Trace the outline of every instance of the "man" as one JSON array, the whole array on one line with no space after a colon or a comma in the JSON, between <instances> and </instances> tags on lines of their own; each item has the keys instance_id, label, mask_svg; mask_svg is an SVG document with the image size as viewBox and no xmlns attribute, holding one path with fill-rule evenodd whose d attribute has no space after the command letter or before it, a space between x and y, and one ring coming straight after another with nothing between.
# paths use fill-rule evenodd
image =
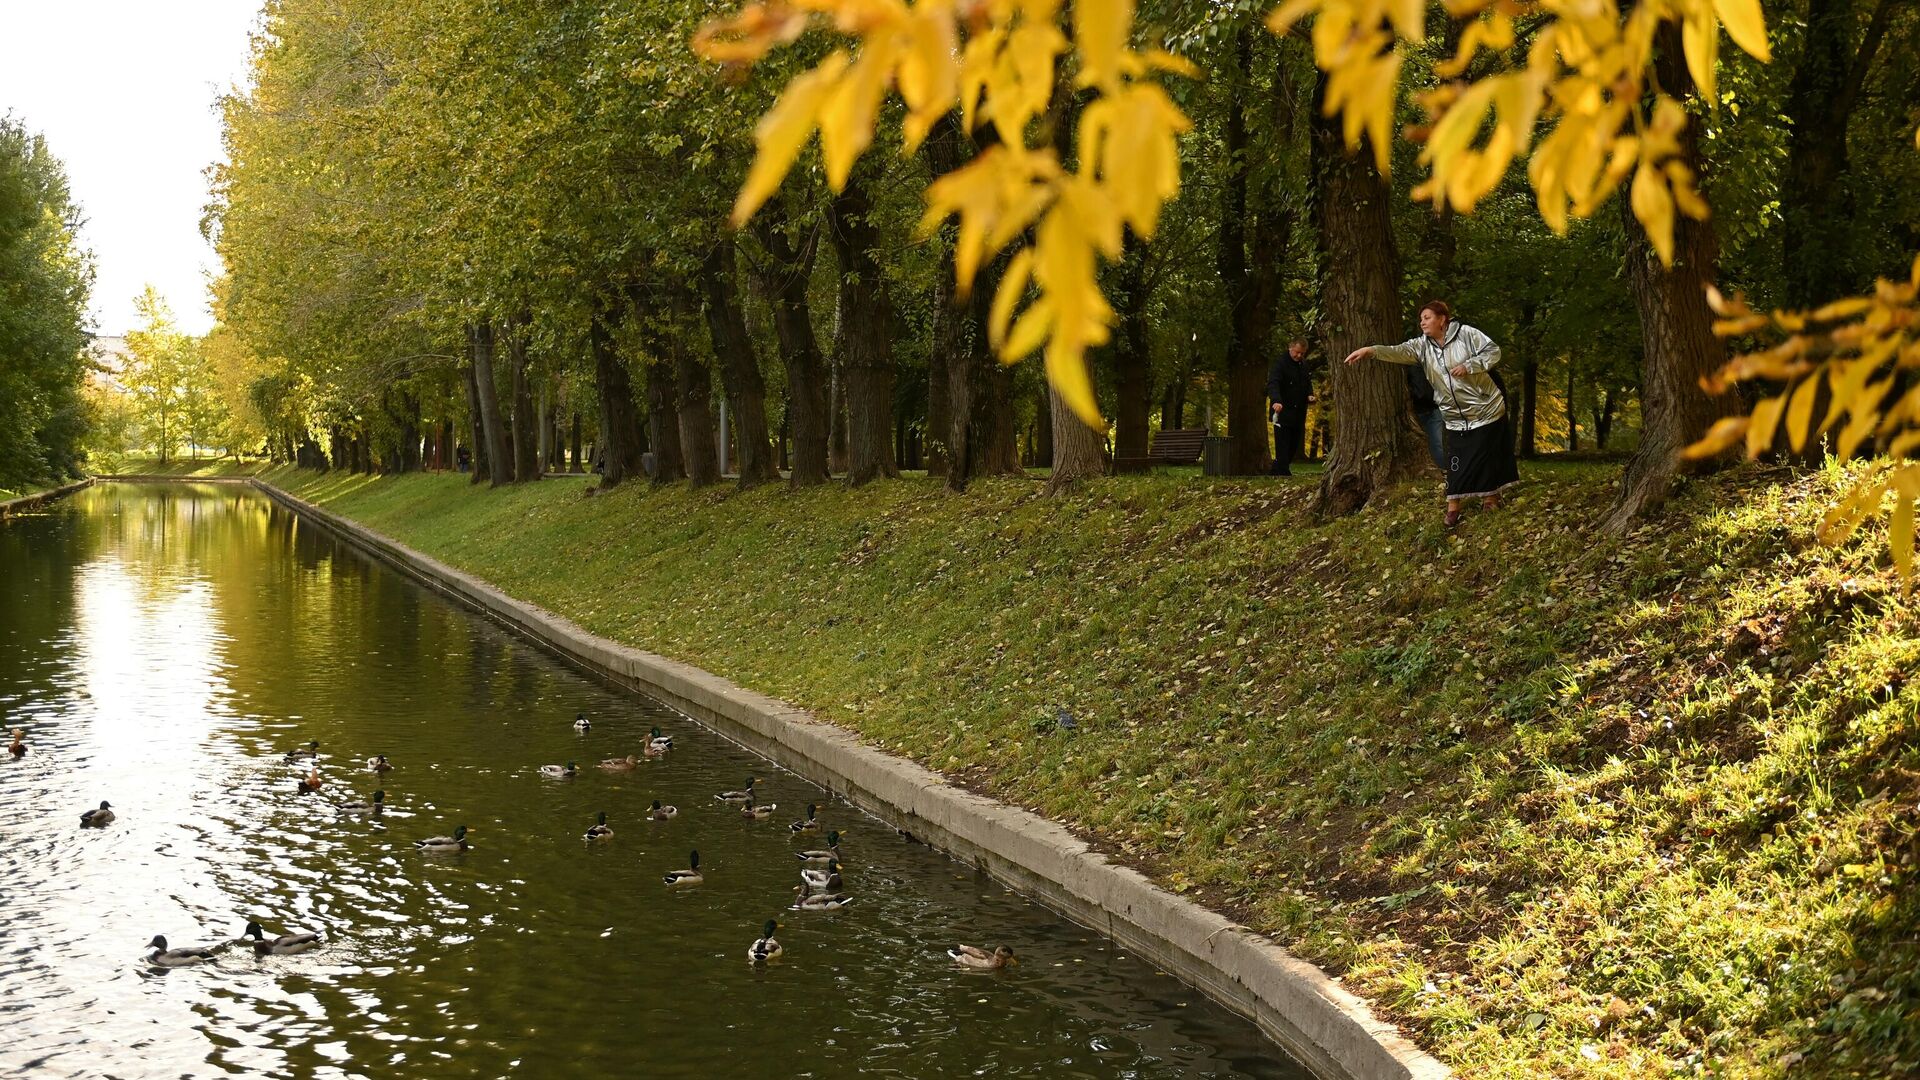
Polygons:
<instances>
[{"instance_id":1,"label":"man","mask_svg":"<svg viewBox=\"0 0 1920 1080\"><path fill-rule=\"evenodd\" d=\"M1269 370L1267 387L1275 444L1271 474L1278 476L1290 475L1290 462L1301 454L1306 427L1307 406L1317 401L1306 360L1307 346L1303 339L1295 338L1289 344L1286 353L1274 361Z\"/></svg>"}]
</instances>

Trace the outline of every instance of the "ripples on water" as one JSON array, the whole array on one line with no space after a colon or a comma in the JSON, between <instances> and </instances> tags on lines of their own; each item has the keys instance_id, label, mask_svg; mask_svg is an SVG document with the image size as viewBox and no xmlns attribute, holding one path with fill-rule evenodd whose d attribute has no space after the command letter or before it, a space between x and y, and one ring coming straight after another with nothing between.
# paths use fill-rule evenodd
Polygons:
<instances>
[{"instance_id":1,"label":"ripples on water","mask_svg":"<svg viewBox=\"0 0 1920 1080\"><path fill-rule=\"evenodd\" d=\"M37 1076L705 1076L724 1071L789 1075L1113 1077L1301 1076L1246 1024L1100 940L662 708L599 685L334 543L243 488L103 485L0 528L0 717L28 730L25 760L0 760L0 1074ZM809 800L842 836L852 906L840 912L789 912L798 848L822 845L824 833L789 836ZM161 933L176 947L235 939L251 917L275 934L315 929L328 939L318 952L262 959L236 948L209 965L165 970L142 964L146 941ZM1006 973L957 970L941 951L953 941L1014 945L1022 964ZM771 821L747 822L711 797L754 774L779 811ZM655 723L675 735L675 751L624 775L597 770L598 759L638 752ZM768 917L780 918L785 961L750 967L744 953ZM467 824L474 850L454 856L420 855L411 842ZM309 738L321 741L321 793L295 793L306 768L282 757ZM673 892L660 879L698 847L707 884ZM366 798L384 787L390 809L379 818L341 816L333 803ZM79 830L78 814L106 798L119 818L105 830ZM575 760L583 769L570 783L541 778L537 766ZM616 835L590 848L580 836L603 809ZM670 823L645 820L653 798L682 808ZM397 766L383 777L361 769L378 752ZM584 737L569 728L578 710L595 720Z\"/></svg>"}]
</instances>

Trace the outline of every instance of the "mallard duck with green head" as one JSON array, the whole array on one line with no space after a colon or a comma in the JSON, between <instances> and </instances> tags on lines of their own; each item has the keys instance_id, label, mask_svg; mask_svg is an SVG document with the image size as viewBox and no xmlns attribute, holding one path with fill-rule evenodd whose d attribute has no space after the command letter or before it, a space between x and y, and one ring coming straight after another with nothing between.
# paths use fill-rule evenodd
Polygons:
<instances>
[{"instance_id":1,"label":"mallard duck with green head","mask_svg":"<svg viewBox=\"0 0 1920 1080\"><path fill-rule=\"evenodd\" d=\"M663 879L668 886L688 886L702 884L704 877L699 868L699 852L695 850L690 852L689 869L669 871Z\"/></svg>"},{"instance_id":2,"label":"mallard duck with green head","mask_svg":"<svg viewBox=\"0 0 1920 1080\"><path fill-rule=\"evenodd\" d=\"M754 777L749 777L744 788L739 790L724 791L714 796L720 801L732 803L752 803L755 798L754 788L757 781Z\"/></svg>"},{"instance_id":3,"label":"mallard duck with green head","mask_svg":"<svg viewBox=\"0 0 1920 1080\"><path fill-rule=\"evenodd\" d=\"M607 823L607 813L603 811L598 814L598 822L587 830L583 837L590 843L611 838L613 831Z\"/></svg>"},{"instance_id":4,"label":"mallard duck with green head","mask_svg":"<svg viewBox=\"0 0 1920 1080\"><path fill-rule=\"evenodd\" d=\"M393 768L384 754L367 759L365 766L366 770L378 773L385 773Z\"/></svg>"},{"instance_id":5,"label":"mallard duck with green head","mask_svg":"<svg viewBox=\"0 0 1920 1080\"><path fill-rule=\"evenodd\" d=\"M384 790L380 789L373 793L371 802L359 801L353 801L337 804L337 812L345 814L381 814L384 810Z\"/></svg>"},{"instance_id":6,"label":"mallard duck with green head","mask_svg":"<svg viewBox=\"0 0 1920 1080\"><path fill-rule=\"evenodd\" d=\"M585 733L589 731L591 727L591 723L583 712L577 714L572 726L578 732Z\"/></svg>"},{"instance_id":7,"label":"mallard duck with green head","mask_svg":"<svg viewBox=\"0 0 1920 1080\"><path fill-rule=\"evenodd\" d=\"M305 760L312 761L317 759L317 751L319 744L316 740L310 740L306 747L293 750L284 755L284 762L293 763Z\"/></svg>"},{"instance_id":8,"label":"mallard duck with green head","mask_svg":"<svg viewBox=\"0 0 1920 1080\"><path fill-rule=\"evenodd\" d=\"M457 827L452 836L436 836L414 841L416 848L425 853L446 853L461 852L471 849L466 839L468 829L464 824Z\"/></svg>"},{"instance_id":9,"label":"mallard duck with green head","mask_svg":"<svg viewBox=\"0 0 1920 1080\"><path fill-rule=\"evenodd\" d=\"M806 817L802 820L791 823L789 827L791 832L796 834L819 830L817 819L817 805L810 803L806 809Z\"/></svg>"},{"instance_id":10,"label":"mallard duck with green head","mask_svg":"<svg viewBox=\"0 0 1920 1080\"><path fill-rule=\"evenodd\" d=\"M656 756L670 751L673 747L672 736L664 735L658 726L653 726L651 730L647 747L648 753Z\"/></svg>"},{"instance_id":11,"label":"mallard duck with green head","mask_svg":"<svg viewBox=\"0 0 1920 1080\"><path fill-rule=\"evenodd\" d=\"M652 803L649 813L650 820L662 821L672 819L678 815L677 807L669 805L663 805L661 801L656 799Z\"/></svg>"},{"instance_id":12,"label":"mallard duck with green head","mask_svg":"<svg viewBox=\"0 0 1920 1080\"><path fill-rule=\"evenodd\" d=\"M771 817L777 809L777 803L758 804L750 800L741 808L741 817L750 820L764 820Z\"/></svg>"},{"instance_id":13,"label":"mallard duck with green head","mask_svg":"<svg viewBox=\"0 0 1920 1080\"><path fill-rule=\"evenodd\" d=\"M827 835L827 848L800 851L795 853L802 862L811 865L823 867L839 859L840 833L830 830Z\"/></svg>"},{"instance_id":14,"label":"mallard duck with green head","mask_svg":"<svg viewBox=\"0 0 1920 1080\"><path fill-rule=\"evenodd\" d=\"M564 765L551 764L540 766L539 772L542 776L552 779L571 780L577 775L577 763L570 761Z\"/></svg>"},{"instance_id":15,"label":"mallard duck with green head","mask_svg":"<svg viewBox=\"0 0 1920 1080\"><path fill-rule=\"evenodd\" d=\"M249 921L241 940L253 939L247 944L259 955L287 955L305 952L319 947L323 942L319 933L308 932L282 935L271 939L265 938L263 926L257 921Z\"/></svg>"},{"instance_id":16,"label":"mallard duck with green head","mask_svg":"<svg viewBox=\"0 0 1920 1080\"><path fill-rule=\"evenodd\" d=\"M757 963L767 962L779 959L783 955L784 949L774 936L778 928L776 920L769 920L764 924L762 936L750 945L749 956L750 962Z\"/></svg>"},{"instance_id":17,"label":"mallard duck with green head","mask_svg":"<svg viewBox=\"0 0 1920 1080\"><path fill-rule=\"evenodd\" d=\"M117 818L108 801L103 800L97 808L83 812L80 816L80 823L82 828L100 828L112 823Z\"/></svg>"},{"instance_id":18,"label":"mallard duck with green head","mask_svg":"<svg viewBox=\"0 0 1920 1080\"><path fill-rule=\"evenodd\" d=\"M829 860L824 870L811 867L803 867L799 873L805 886L817 892L833 892L842 888L841 864L836 858Z\"/></svg>"},{"instance_id":19,"label":"mallard duck with green head","mask_svg":"<svg viewBox=\"0 0 1920 1080\"><path fill-rule=\"evenodd\" d=\"M213 960L216 955L216 950L206 947L192 947L170 948L164 936L156 935L149 944L150 951L145 958L149 964L166 967L176 967L187 966Z\"/></svg>"},{"instance_id":20,"label":"mallard duck with green head","mask_svg":"<svg viewBox=\"0 0 1920 1080\"><path fill-rule=\"evenodd\" d=\"M796 910L833 910L846 906L852 902L852 898L844 893L815 893L810 891L806 884L795 886L794 891L797 897L791 907Z\"/></svg>"}]
</instances>

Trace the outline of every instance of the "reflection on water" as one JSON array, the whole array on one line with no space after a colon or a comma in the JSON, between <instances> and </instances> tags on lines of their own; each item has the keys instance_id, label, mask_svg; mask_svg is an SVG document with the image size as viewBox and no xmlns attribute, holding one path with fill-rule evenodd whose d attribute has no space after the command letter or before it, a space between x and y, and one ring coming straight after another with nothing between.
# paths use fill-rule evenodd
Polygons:
<instances>
[{"instance_id":1,"label":"reflection on water","mask_svg":"<svg viewBox=\"0 0 1920 1080\"><path fill-rule=\"evenodd\" d=\"M99 485L0 529L0 717L28 729L28 757L1 763L0 1073L54 1076L708 1076L723 1071L785 1075L1144 1077L1301 1076L1247 1025L1116 949L663 709L600 686L340 546L245 489L209 485ZM802 846L785 828L812 801L841 833L853 906L838 912L787 912ZM160 971L140 962L154 934L179 947L232 940L253 917L274 933L319 930L328 942L315 953L261 958L236 948L209 965ZM1014 944L1022 965L1006 972L957 971L942 952L953 941ZM638 752L655 723L676 736L672 754L620 775L592 767L599 759ZM711 797L753 775L780 813L753 823ZM768 917L779 917L786 959L770 968L748 965L745 951ZM411 841L469 825L474 849L458 856L420 855ZM321 793L295 792L305 768L282 758L310 738L320 741ZM670 892L660 879L700 850L706 885ZM336 813L335 805L378 789L391 809L372 819ZM108 829L80 831L77 816L105 798L120 816ZM541 778L538 765L575 760L584 767L572 782ZM604 810L616 835L589 847L581 835ZM682 808L669 823L645 819L653 798ZM395 763L385 776L363 770L374 753ZM579 710L595 719L586 736L569 727Z\"/></svg>"}]
</instances>

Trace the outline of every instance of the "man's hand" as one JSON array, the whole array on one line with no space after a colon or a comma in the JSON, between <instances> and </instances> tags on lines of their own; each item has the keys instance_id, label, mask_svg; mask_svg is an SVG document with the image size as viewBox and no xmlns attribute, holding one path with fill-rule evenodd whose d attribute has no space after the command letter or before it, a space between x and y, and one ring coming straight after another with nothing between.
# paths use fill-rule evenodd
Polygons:
<instances>
[{"instance_id":1,"label":"man's hand","mask_svg":"<svg viewBox=\"0 0 1920 1080\"><path fill-rule=\"evenodd\" d=\"M1345 358L1344 362L1349 365L1356 363L1361 359L1371 356L1373 352L1372 347L1368 346L1364 346L1354 350Z\"/></svg>"},{"instance_id":2,"label":"man's hand","mask_svg":"<svg viewBox=\"0 0 1920 1080\"><path fill-rule=\"evenodd\" d=\"M1283 405L1277 401L1271 404L1271 411L1275 414L1280 414L1283 410Z\"/></svg>"},{"instance_id":3,"label":"man's hand","mask_svg":"<svg viewBox=\"0 0 1920 1080\"><path fill-rule=\"evenodd\" d=\"M1450 373L1457 378L1464 378L1471 372L1463 365L1456 365L1450 369Z\"/></svg>"}]
</instances>

